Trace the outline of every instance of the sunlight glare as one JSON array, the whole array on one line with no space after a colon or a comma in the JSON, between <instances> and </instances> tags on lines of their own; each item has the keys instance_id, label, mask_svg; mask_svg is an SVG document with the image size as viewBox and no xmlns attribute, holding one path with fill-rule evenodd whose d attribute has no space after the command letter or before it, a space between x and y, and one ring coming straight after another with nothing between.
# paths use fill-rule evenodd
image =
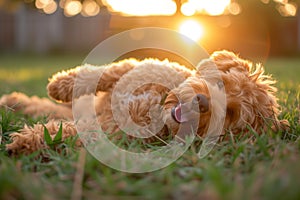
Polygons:
<instances>
[{"instance_id":1,"label":"sunlight glare","mask_svg":"<svg viewBox=\"0 0 300 200\"><path fill-rule=\"evenodd\" d=\"M211 0L209 1L205 1L205 2L204 6L205 4L204 10L210 15L216 16L219 15L223 14L226 8L230 3L230 0Z\"/></svg>"},{"instance_id":2,"label":"sunlight glare","mask_svg":"<svg viewBox=\"0 0 300 200\"><path fill-rule=\"evenodd\" d=\"M188 3L194 6L198 12L202 13L206 13L213 16L221 15L225 12L226 8L230 5L231 1L232 0L188 0Z\"/></svg>"},{"instance_id":3,"label":"sunlight glare","mask_svg":"<svg viewBox=\"0 0 300 200\"><path fill-rule=\"evenodd\" d=\"M186 16L191 16L195 14L196 13L196 9L194 5L191 3L187 2L183 4L182 5L180 9L182 14Z\"/></svg>"},{"instance_id":4,"label":"sunlight glare","mask_svg":"<svg viewBox=\"0 0 300 200\"><path fill-rule=\"evenodd\" d=\"M179 28L179 32L184 35L195 41L199 41L203 35L204 32L203 27L199 22L192 20L187 20L182 23Z\"/></svg>"},{"instance_id":5,"label":"sunlight glare","mask_svg":"<svg viewBox=\"0 0 300 200\"><path fill-rule=\"evenodd\" d=\"M171 15L175 14L177 8L176 3L172 0L125 0L127 1L121 0L104 0L103 3L108 6L111 10L116 12L120 12L126 15L144 16L153 15Z\"/></svg>"}]
</instances>

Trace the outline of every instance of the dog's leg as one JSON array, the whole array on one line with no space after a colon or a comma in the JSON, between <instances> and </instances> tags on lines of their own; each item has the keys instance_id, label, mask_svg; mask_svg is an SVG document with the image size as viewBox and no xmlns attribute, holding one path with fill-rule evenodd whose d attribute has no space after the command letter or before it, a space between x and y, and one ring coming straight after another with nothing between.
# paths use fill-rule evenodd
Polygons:
<instances>
[{"instance_id":1,"label":"dog's leg","mask_svg":"<svg viewBox=\"0 0 300 200\"><path fill-rule=\"evenodd\" d=\"M76 84L76 97L90 94L95 93L98 91L110 91L115 84L124 74L133 69L137 61L133 60L125 60L118 63L113 63L112 65L99 67L93 66L87 64L67 71L60 72L56 74L51 78L49 83L47 87L49 96L56 100L64 102L68 102L72 101L74 85ZM91 87L92 84L97 84L96 87Z\"/></svg>"},{"instance_id":2,"label":"dog's leg","mask_svg":"<svg viewBox=\"0 0 300 200\"><path fill-rule=\"evenodd\" d=\"M60 105L56 104L48 99L44 98L40 98L36 96L30 97L22 93L19 93L15 92L7 95L3 95L0 99L0 107L3 107L8 109L14 112L21 112L26 115L29 115L33 117L45 116L49 119L72 119L72 115L71 106L69 105Z\"/></svg>"},{"instance_id":3,"label":"dog's leg","mask_svg":"<svg viewBox=\"0 0 300 200\"><path fill-rule=\"evenodd\" d=\"M8 152L12 155L16 155L25 154L27 155L36 151L48 148L48 146L45 141L44 138L44 127L46 127L52 139L54 138L58 131L61 122L52 120L51 120L46 124L44 125L40 124L36 124L32 127L28 127L26 124L23 129L21 129L19 133L12 133L10 134L12 141L11 143L6 145L6 148ZM74 124L71 122L62 122L62 141L63 141L71 136L75 136L76 134L76 130ZM75 142L76 146L81 146L81 143L79 139Z\"/></svg>"}]
</instances>

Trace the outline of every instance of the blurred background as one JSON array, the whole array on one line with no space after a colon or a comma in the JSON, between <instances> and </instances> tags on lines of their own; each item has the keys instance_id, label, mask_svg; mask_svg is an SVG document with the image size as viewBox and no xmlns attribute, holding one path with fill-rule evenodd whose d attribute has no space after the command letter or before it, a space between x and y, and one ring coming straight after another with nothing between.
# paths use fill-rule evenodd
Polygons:
<instances>
[{"instance_id":1,"label":"blurred background","mask_svg":"<svg viewBox=\"0 0 300 200\"><path fill-rule=\"evenodd\" d=\"M30 52L43 54L50 53L87 53L91 50L100 42L112 35L128 29L143 27L161 27L175 30L187 35L201 45L210 53L215 50L228 49L239 53L244 56L266 58L270 56L300 56L300 27L299 0L293 0L164 0L0 0L0 52Z\"/></svg>"},{"instance_id":2,"label":"blurred background","mask_svg":"<svg viewBox=\"0 0 300 200\"><path fill-rule=\"evenodd\" d=\"M0 95L16 91L23 92L29 95L47 96L46 86L48 82L48 78L58 71L69 69L81 64L92 49L102 41L113 35L129 29L147 27L161 27L177 31L189 37L204 48L209 53L218 50L227 49L255 62L262 62L266 67L267 73L272 74L279 83L286 83L292 86L298 84L300 69L300 25L299 0L0 0ZM182 56L155 49L141 49L120 55L119 59L134 57L141 59L148 57L155 57L161 59L167 58L172 61L176 61L187 66L192 67ZM140 40L143 34L131 35L133 40ZM173 41L178 45L189 45L184 41Z\"/></svg>"}]
</instances>

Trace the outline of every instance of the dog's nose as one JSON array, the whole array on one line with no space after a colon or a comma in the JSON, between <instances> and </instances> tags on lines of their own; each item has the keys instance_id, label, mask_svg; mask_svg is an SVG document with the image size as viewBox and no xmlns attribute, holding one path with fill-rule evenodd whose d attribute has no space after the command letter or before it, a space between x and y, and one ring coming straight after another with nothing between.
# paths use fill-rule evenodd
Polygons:
<instances>
[{"instance_id":1,"label":"dog's nose","mask_svg":"<svg viewBox=\"0 0 300 200\"><path fill-rule=\"evenodd\" d=\"M209 102L206 96L202 94L198 94L193 98L192 102L192 106L193 110L198 111L196 112L204 113L208 111L209 109Z\"/></svg>"},{"instance_id":2,"label":"dog's nose","mask_svg":"<svg viewBox=\"0 0 300 200\"><path fill-rule=\"evenodd\" d=\"M180 103L175 106L171 109L171 115L176 122L181 123L189 121L194 118L196 117L195 114L196 113L204 113L208 111L209 109L209 101L207 97L205 95L201 94L197 94L192 100L192 101L184 103Z\"/></svg>"}]
</instances>

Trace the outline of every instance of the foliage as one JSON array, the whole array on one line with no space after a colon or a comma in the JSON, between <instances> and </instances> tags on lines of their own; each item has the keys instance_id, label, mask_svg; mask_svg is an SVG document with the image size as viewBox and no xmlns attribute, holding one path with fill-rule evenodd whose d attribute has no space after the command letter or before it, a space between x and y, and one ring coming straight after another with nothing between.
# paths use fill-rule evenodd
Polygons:
<instances>
[{"instance_id":1,"label":"foliage","mask_svg":"<svg viewBox=\"0 0 300 200\"><path fill-rule=\"evenodd\" d=\"M62 123L61 121L59 129L54 138L52 139L46 126L44 124L44 139L47 145L51 147L52 148L53 148L57 145L62 143L63 142L62 139L62 132L63 134L62 127Z\"/></svg>"}]
</instances>

